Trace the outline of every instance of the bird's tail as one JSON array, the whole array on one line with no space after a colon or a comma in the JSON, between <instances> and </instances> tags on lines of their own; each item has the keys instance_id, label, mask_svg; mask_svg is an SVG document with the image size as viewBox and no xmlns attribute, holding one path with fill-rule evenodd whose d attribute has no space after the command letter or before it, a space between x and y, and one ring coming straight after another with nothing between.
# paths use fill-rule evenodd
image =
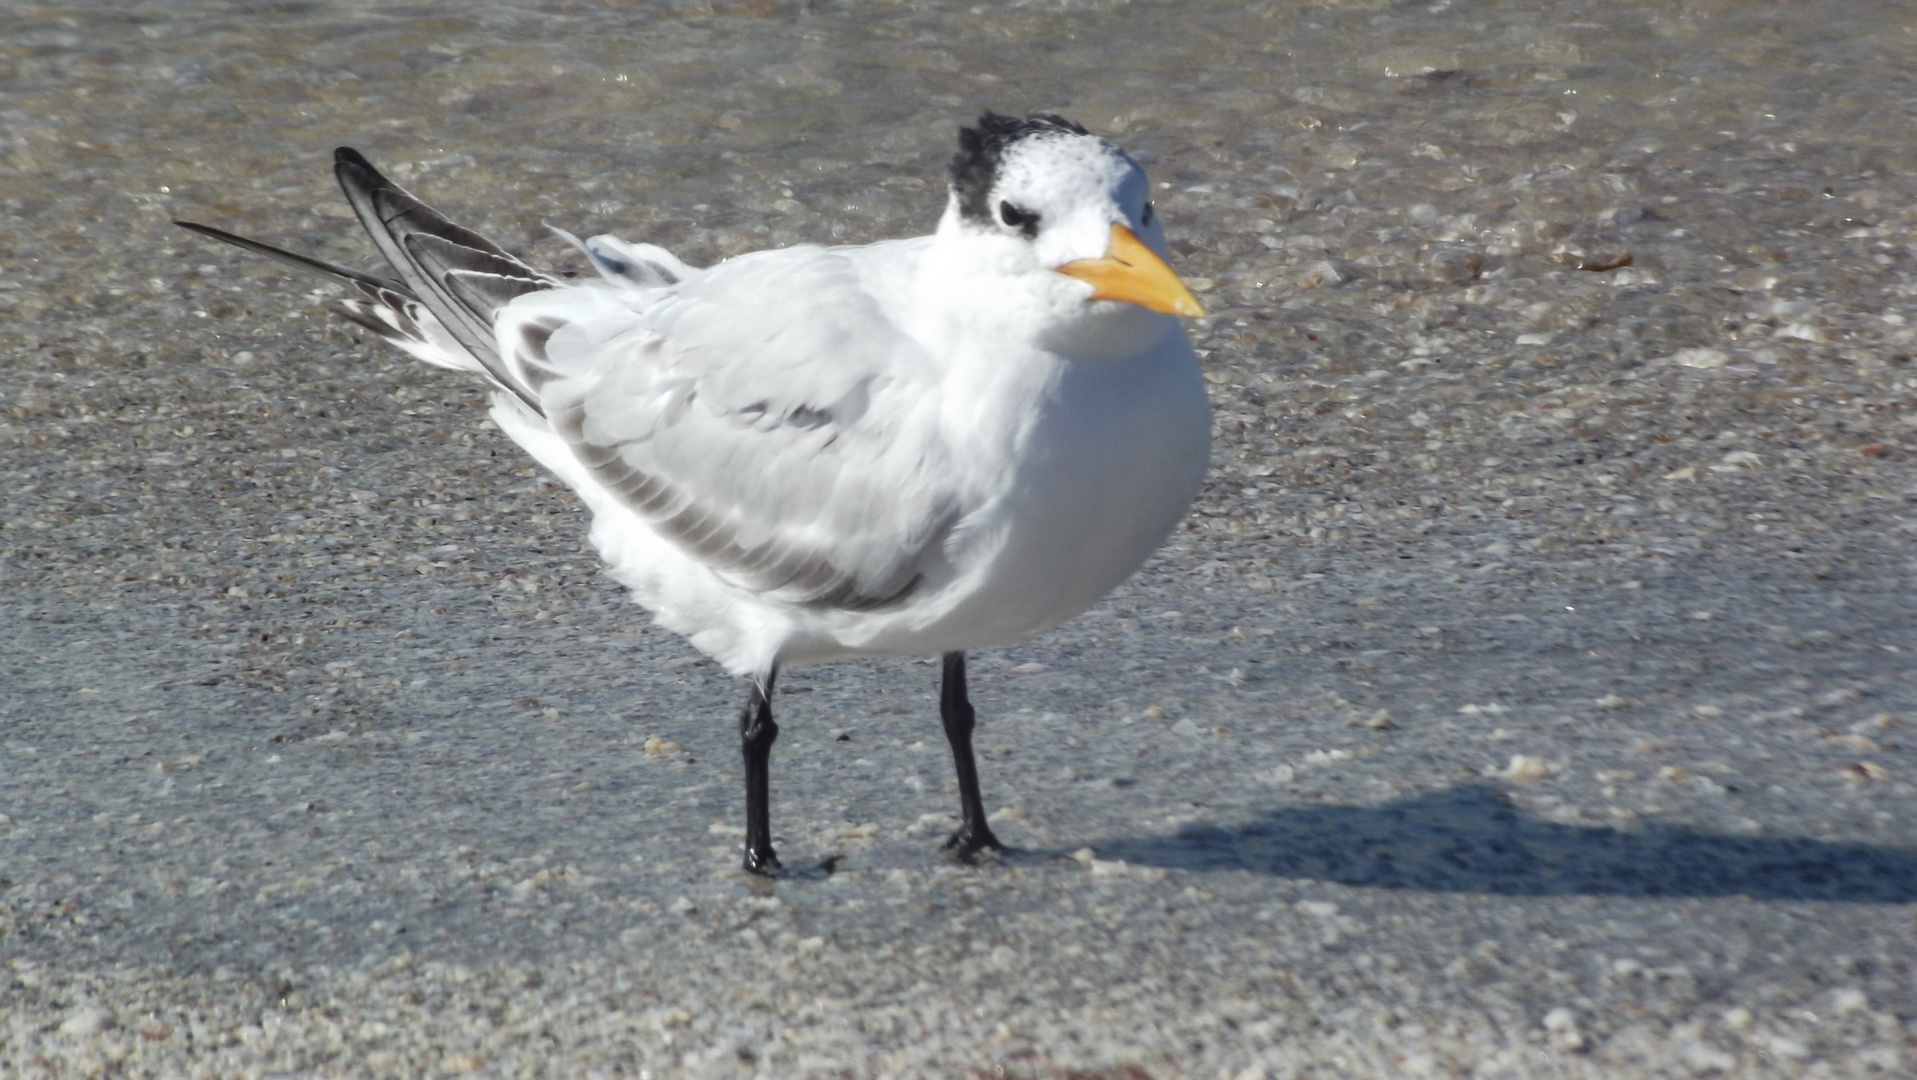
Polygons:
<instances>
[{"instance_id":1,"label":"bird's tail","mask_svg":"<svg viewBox=\"0 0 1917 1080\"><path fill-rule=\"evenodd\" d=\"M539 414L537 395L501 361L492 329L497 312L520 295L555 287L561 282L528 266L476 232L457 225L383 176L357 151L342 146L335 153L335 173L341 187L363 226L399 277L395 279L369 274L292 252L198 223L175 221L184 228L353 287L360 297L333 302L333 310L418 358L438 366L479 372Z\"/></svg>"}]
</instances>

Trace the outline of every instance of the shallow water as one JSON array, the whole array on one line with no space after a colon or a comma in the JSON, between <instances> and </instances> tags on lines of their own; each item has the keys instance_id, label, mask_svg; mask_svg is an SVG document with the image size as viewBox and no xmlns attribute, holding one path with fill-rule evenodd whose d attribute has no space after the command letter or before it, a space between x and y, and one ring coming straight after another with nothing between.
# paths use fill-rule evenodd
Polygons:
<instances>
[{"instance_id":1,"label":"shallow water","mask_svg":"<svg viewBox=\"0 0 1917 1080\"><path fill-rule=\"evenodd\" d=\"M437 204L540 260L578 268L539 222L665 244L695 264L790 242L856 242L928 231L938 215L953 129L980 109L1061 111L1123 142L1152 169L1180 263L1216 311L1198 334L1223 382L1240 385L1300 373L1556 366L1585 360L1610 370L1704 346L1746 365L1879 349L1901 357L1917 332L1896 322L1913 291L1911 226L1917 199L1917 26L1906 4L1623 3L1310 4L780 4L485 5L470 13L327 4L12 6L0 20L0 118L6 137L5 305L28 348L45 335L42 314L88 312L120 347L135 326L156 331L162 355L221 357L253 343L229 314L270 314L279 297L212 275L277 278L170 230L167 217L194 217L354 263L376 264L328 179L329 148L351 142ZM186 311L209 311L211 336L160 334Z\"/></svg>"},{"instance_id":2,"label":"shallow water","mask_svg":"<svg viewBox=\"0 0 1917 1080\"><path fill-rule=\"evenodd\" d=\"M1646 205L1693 224L1685 254L1644 261L1667 272L1770 269L1792 246L1778 228L1836 228L1909 205L1898 186L1911 170L1917 36L1907 4L1635 3L1362 3L1300 4L724 4L482 5L472 14L352 4L15 5L1 19L5 127L15 199L48 241L131 217L192 212L243 225L326 233L341 216L325 180L325 153L336 143L356 144L433 194L524 244L542 244L539 216L662 242L700 260L802 239L860 241L930 228L954 125L982 108L1061 111L1128 144L1170 187L1164 206L1192 248L1189 265L1235 300L1283 300L1260 267L1286 264L1255 241L1279 232L1292 252L1306 230L1334 256L1416 275L1427 244L1457 244L1501 258L1548 257L1561 247L1600 246Z\"/></svg>"},{"instance_id":3,"label":"shallow water","mask_svg":"<svg viewBox=\"0 0 1917 1080\"><path fill-rule=\"evenodd\" d=\"M9 4L0 10L0 575L11 617L0 629L0 952L18 952L0 1069L329 1067L343 1060L337 1016L358 1016L371 1072L555 1069L549 1038L584 1065L724 1075L758 1052L769 1075L1148 1063L1154 1075L1500 1071L1510 1075L1891 1074L1908 1064L1917 757L1909 743L1917 435L1917 17L1908 3L1357 3L1282 4ZM785 851L844 856L833 879L781 882L782 911L732 875L731 685L629 607L586 551L578 508L486 425L479 387L362 342L319 309L326 289L171 227L188 217L362 266L375 258L329 178L331 147L354 144L439 207L552 266L579 268L539 222L664 244L696 264L779 243L870 240L931 229L956 126L982 109L1059 111L1123 142L1151 169L1179 264L1213 312L1194 324L1218 416L1213 476L1187 529L1107 606L1030 644L976 657L989 791L1027 860L976 875L932 862L946 799L926 668L844 664L790 677L774 792ZM1096 842L1106 862L1048 859Z\"/></svg>"}]
</instances>

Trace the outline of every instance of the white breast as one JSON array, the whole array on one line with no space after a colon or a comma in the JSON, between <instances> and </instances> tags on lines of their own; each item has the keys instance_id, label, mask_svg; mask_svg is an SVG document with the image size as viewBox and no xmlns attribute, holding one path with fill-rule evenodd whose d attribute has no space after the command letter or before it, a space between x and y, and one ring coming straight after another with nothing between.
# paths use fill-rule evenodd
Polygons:
<instances>
[{"instance_id":1,"label":"white breast","mask_svg":"<svg viewBox=\"0 0 1917 1080\"><path fill-rule=\"evenodd\" d=\"M997 496L973 516L954 540L955 579L939 595L923 597L901 613L842 628L837 642L848 651L937 652L1005 644L1054 627L1084 611L1132 574L1156 550L1186 513L1209 464L1210 416L1202 375L1184 334L1166 319L1170 332L1152 348L1129 359L1062 362L1004 465L1011 471Z\"/></svg>"}]
</instances>

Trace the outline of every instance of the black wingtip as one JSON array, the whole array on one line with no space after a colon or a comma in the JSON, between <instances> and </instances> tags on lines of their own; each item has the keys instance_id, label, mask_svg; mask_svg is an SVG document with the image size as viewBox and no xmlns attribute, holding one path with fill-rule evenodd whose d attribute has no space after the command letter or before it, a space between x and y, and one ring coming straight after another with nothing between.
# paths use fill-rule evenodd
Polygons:
<instances>
[{"instance_id":1,"label":"black wingtip","mask_svg":"<svg viewBox=\"0 0 1917 1080\"><path fill-rule=\"evenodd\" d=\"M351 147L341 146L334 151L335 173L343 188L350 188L348 181L349 176L362 186L379 187L395 187L363 154Z\"/></svg>"},{"instance_id":2,"label":"black wingtip","mask_svg":"<svg viewBox=\"0 0 1917 1080\"><path fill-rule=\"evenodd\" d=\"M245 239L221 229L206 225L181 219L172 219L172 223L182 228L200 235L225 242L237 244L242 246L246 243Z\"/></svg>"},{"instance_id":3,"label":"black wingtip","mask_svg":"<svg viewBox=\"0 0 1917 1080\"><path fill-rule=\"evenodd\" d=\"M269 258L291 267L331 280L355 283L377 290L384 290L409 299L417 299L416 293L404 282L371 274L294 252L206 225L174 218L173 223L196 234L234 246L251 253Z\"/></svg>"}]
</instances>

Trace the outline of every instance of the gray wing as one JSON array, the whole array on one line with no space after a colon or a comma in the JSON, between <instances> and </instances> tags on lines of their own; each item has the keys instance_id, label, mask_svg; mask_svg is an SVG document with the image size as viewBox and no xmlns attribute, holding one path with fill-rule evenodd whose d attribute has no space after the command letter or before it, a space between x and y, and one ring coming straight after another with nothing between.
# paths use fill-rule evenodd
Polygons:
<instances>
[{"instance_id":1,"label":"gray wing","mask_svg":"<svg viewBox=\"0 0 1917 1080\"><path fill-rule=\"evenodd\" d=\"M904 599L941 560L942 541L960 515L960 493L951 485L933 362L888 314L889 306L865 282L904 269L909 244L888 252L794 248L742 257L691 277L662 294L603 288L557 290L524 298L502 313L499 338L521 383L535 388L547 420L598 482L662 534L743 587L809 605L855 609L879 607Z\"/></svg>"}]
</instances>

